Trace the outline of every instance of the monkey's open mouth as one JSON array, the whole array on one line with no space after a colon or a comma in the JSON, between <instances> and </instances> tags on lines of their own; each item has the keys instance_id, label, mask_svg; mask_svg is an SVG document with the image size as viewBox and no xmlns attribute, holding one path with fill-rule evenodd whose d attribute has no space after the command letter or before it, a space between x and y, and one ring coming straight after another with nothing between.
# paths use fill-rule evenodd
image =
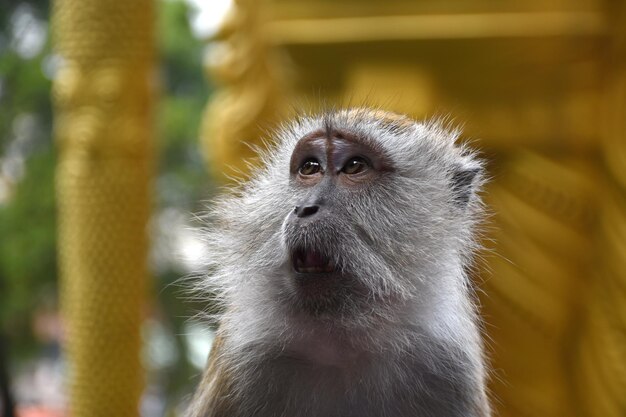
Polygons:
<instances>
[{"instance_id":1,"label":"monkey's open mouth","mask_svg":"<svg viewBox=\"0 0 626 417\"><path fill-rule=\"evenodd\" d=\"M335 271L335 264L329 258L318 252L311 250L297 249L293 254L292 259L294 270L298 273L307 273L311 274L316 273L330 273Z\"/></svg>"}]
</instances>

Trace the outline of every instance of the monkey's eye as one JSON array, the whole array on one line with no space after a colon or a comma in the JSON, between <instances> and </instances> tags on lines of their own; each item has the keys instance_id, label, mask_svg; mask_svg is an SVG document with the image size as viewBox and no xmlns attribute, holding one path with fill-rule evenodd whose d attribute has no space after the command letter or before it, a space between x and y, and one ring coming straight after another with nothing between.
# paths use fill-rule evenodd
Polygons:
<instances>
[{"instance_id":1,"label":"monkey's eye","mask_svg":"<svg viewBox=\"0 0 626 417\"><path fill-rule=\"evenodd\" d=\"M369 164L364 158L360 157L353 157L342 167L342 172L349 175L361 173L369 168Z\"/></svg>"},{"instance_id":2,"label":"monkey's eye","mask_svg":"<svg viewBox=\"0 0 626 417\"><path fill-rule=\"evenodd\" d=\"M314 159L307 159L301 166L299 170L299 173L304 176L308 176L313 175L321 171L321 167L318 161Z\"/></svg>"}]
</instances>

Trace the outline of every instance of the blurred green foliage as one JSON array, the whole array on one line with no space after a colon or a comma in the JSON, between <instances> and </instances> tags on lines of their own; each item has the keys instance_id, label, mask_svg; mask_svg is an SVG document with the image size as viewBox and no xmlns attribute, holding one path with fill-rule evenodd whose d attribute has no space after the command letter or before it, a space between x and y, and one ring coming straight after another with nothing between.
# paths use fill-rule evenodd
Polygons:
<instances>
[{"instance_id":1,"label":"blurred green foliage","mask_svg":"<svg viewBox=\"0 0 626 417\"><path fill-rule=\"evenodd\" d=\"M207 83L202 65L204 43L192 36L189 24L189 7L185 2L165 0L159 3L158 38L162 90L157 109L159 152L159 170L157 178L157 212L172 208L185 213L203 211L203 202L213 194L214 184L208 181L207 172L198 146L199 127L203 111L213 87ZM179 360L153 377L159 378L164 390L168 393L170 410L182 397L188 396L196 382L192 378L200 373L189 363L188 348L184 339L184 323L205 306L195 305L185 299L184 290L177 283L185 272L173 263L166 269L159 271L155 284L155 294L158 298L158 308L161 314L159 318L173 337Z\"/></svg>"},{"instance_id":2,"label":"blurred green foliage","mask_svg":"<svg viewBox=\"0 0 626 417\"><path fill-rule=\"evenodd\" d=\"M23 357L33 353L34 346L31 331L31 315L35 308L42 303L42 298L53 297L57 273L56 256L55 205L53 183L55 158L50 136L52 115L49 90L52 82L43 73L44 63L51 58L49 37L45 37L40 51L34 56L24 56L17 46L19 35L28 31L30 27L17 28L14 21L19 14L32 16L42 25L41 30L45 31L49 5L47 0L33 0L21 2L7 2L0 9L0 178L3 182L5 196L0 202L0 320L1 328L12 342L12 353Z\"/></svg>"},{"instance_id":3,"label":"blurred green foliage","mask_svg":"<svg viewBox=\"0 0 626 417\"><path fill-rule=\"evenodd\" d=\"M26 0L2 2L0 6L0 131L0 149L4 149L12 136L10 132L12 123L15 117L23 113L36 114L41 120L41 129L39 133L43 134L49 131L51 119L51 108L49 96L50 80L45 77L42 71L43 61L50 55L50 43L47 39L41 51L33 57L25 58L21 56L16 48L15 29L13 20L19 12L28 12L41 21L45 25L48 19L49 11L49 0ZM30 28L22 28L19 34L26 32Z\"/></svg>"},{"instance_id":4,"label":"blurred green foliage","mask_svg":"<svg viewBox=\"0 0 626 417\"><path fill-rule=\"evenodd\" d=\"M159 5L159 10L157 32L160 51L160 65L162 77L162 93L158 108L158 132L160 143L159 155L160 159L159 176L174 176L175 187L181 187L181 195L190 209L197 200L197 196L202 194L197 187L202 187L206 181L206 174L198 147L198 131L203 108L207 101L211 88L206 81L202 67L202 60L204 44L192 36L189 25L188 15L190 12L187 4L181 1L161 1ZM166 198L168 189L159 194L167 200L160 203L180 205L180 199L173 201Z\"/></svg>"}]
</instances>

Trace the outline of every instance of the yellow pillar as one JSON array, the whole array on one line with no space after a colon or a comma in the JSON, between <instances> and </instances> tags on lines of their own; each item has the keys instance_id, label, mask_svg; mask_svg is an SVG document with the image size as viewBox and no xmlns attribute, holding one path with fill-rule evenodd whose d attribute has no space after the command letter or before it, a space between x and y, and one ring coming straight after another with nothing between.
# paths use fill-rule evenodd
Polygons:
<instances>
[{"instance_id":1,"label":"yellow pillar","mask_svg":"<svg viewBox=\"0 0 626 417\"><path fill-rule=\"evenodd\" d=\"M262 139L279 117L284 87L278 87L281 77L280 70L276 64L276 52L271 51L263 29L265 18L263 11L265 0L234 0L232 8L215 39L220 41L220 54L207 62L212 81L217 83L221 87L213 96L206 109L201 130L201 148L213 175L222 182L228 182L232 179L246 179L250 164L258 163L253 146L263 146Z\"/></svg>"},{"instance_id":2,"label":"yellow pillar","mask_svg":"<svg viewBox=\"0 0 626 417\"><path fill-rule=\"evenodd\" d=\"M57 50L63 58L63 65L54 84L54 100L56 107L55 132L58 145L57 190L59 225L59 248L63 311L66 328L65 347L69 363L69 413L74 417L111 417L136 416L143 385L143 373L140 361L140 325L146 290L147 222L150 210L149 186L153 162L151 135L151 111L153 99L153 5L151 0L56 0L53 20Z\"/></svg>"}]
</instances>

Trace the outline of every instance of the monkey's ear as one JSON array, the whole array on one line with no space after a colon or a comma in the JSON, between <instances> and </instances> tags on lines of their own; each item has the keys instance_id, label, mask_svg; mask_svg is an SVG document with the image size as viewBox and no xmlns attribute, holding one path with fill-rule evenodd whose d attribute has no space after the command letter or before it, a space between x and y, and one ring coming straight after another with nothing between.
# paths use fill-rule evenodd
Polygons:
<instances>
[{"instance_id":1,"label":"monkey's ear","mask_svg":"<svg viewBox=\"0 0 626 417\"><path fill-rule=\"evenodd\" d=\"M470 199L477 189L478 179L482 171L481 166L461 167L460 166L453 172L451 180L452 189L454 196L454 200L460 207L464 207L469 203Z\"/></svg>"}]
</instances>

